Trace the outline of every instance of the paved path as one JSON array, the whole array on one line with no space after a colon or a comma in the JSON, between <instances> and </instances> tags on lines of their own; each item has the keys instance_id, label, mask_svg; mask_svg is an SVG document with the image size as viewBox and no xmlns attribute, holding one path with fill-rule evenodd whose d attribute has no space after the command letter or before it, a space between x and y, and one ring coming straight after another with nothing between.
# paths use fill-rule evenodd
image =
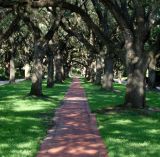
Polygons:
<instances>
[{"instance_id":1,"label":"paved path","mask_svg":"<svg viewBox=\"0 0 160 157\"><path fill-rule=\"evenodd\" d=\"M0 86L3 85L8 84L10 82L8 81L0 81ZM19 79L15 80L16 83L26 80L24 79Z\"/></svg>"},{"instance_id":2,"label":"paved path","mask_svg":"<svg viewBox=\"0 0 160 157\"><path fill-rule=\"evenodd\" d=\"M53 129L49 130L48 135L43 142L37 157L107 157L107 155L105 147L100 136L96 127L96 120L94 115L90 113L88 106L87 100L83 89L80 85L79 79L75 78L72 83L71 86L66 95L62 106L56 111L55 118L55 126Z\"/></svg>"}]
</instances>

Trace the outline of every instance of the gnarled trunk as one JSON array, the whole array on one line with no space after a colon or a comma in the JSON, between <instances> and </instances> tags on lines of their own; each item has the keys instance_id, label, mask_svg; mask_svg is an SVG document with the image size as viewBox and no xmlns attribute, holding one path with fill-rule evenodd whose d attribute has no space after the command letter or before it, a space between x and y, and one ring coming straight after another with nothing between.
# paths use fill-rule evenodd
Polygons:
<instances>
[{"instance_id":1,"label":"gnarled trunk","mask_svg":"<svg viewBox=\"0 0 160 157\"><path fill-rule=\"evenodd\" d=\"M126 46L127 53L126 57L127 61L128 77L126 88L125 102L125 106L135 108L144 108L146 104L145 101L145 78L146 66L147 66L146 62L146 58L144 54L144 44L138 40L136 41L138 42L133 43L128 40Z\"/></svg>"},{"instance_id":2,"label":"gnarled trunk","mask_svg":"<svg viewBox=\"0 0 160 157\"><path fill-rule=\"evenodd\" d=\"M137 67L134 67L130 68L128 76L127 84L126 88L125 103L126 106L136 108L144 108L145 106L145 77L143 67L138 66L134 65Z\"/></svg>"},{"instance_id":3,"label":"gnarled trunk","mask_svg":"<svg viewBox=\"0 0 160 157\"><path fill-rule=\"evenodd\" d=\"M33 62L32 73L32 83L30 93L32 95L40 96L44 95L42 93L42 76L43 72L42 57L42 49L40 45L41 44L37 42L35 43L34 52Z\"/></svg>"},{"instance_id":4,"label":"gnarled trunk","mask_svg":"<svg viewBox=\"0 0 160 157\"><path fill-rule=\"evenodd\" d=\"M105 63L104 69L104 73L102 83L102 88L109 91L113 90L113 60L110 56L106 56L105 58L104 65Z\"/></svg>"}]
</instances>

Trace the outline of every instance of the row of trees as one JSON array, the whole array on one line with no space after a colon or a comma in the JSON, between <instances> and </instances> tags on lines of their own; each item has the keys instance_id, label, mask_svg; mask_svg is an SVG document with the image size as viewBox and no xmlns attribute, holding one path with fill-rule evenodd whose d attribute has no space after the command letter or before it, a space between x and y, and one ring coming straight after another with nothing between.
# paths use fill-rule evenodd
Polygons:
<instances>
[{"instance_id":1,"label":"row of trees","mask_svg":"<svg viewBox=\"0 0 160 157\"><path fill-rule=\"evenodd\" d=\"M160 53L160 2L157 0L144 0L140 1L136 0L86 0L76 1L68 0L64 1L52 0L38 0L34 1L24 0L7 0L3 1L0 1L1 13L1 20L0 43L2 51L0 55L6 56L9 52L10 68L10 81L14 75L11 71L14 67L13 62L14 53L16 53L19 62L30 65L32 61L32 84L30 94L39 96L42 95L42 80L44 72L44 65L47 65L48 76L47 85L48 87L52 87L54 83L54 78L58 82L62 82L68 75L73 64L77 64L84 68L82 71L85 71L85 77L95 83L100 85L107 90L113 90L113 79L114 73L119 76L124 72L127 76L127 80L125 100L124 105L131 107L142 108L146 106L145 97L146 83L145 79L147 68L149 71L149 85L152 89L155 85L155 74L156 66ZM5 57L3 63L7 63ZM56 72L54 76L54 68Z\"/></svg>"}]
</instances>

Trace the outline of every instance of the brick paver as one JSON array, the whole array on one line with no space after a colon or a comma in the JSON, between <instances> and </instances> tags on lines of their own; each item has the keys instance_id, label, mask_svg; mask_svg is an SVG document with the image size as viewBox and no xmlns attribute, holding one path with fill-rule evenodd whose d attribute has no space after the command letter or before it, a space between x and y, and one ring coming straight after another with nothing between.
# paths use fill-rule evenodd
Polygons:
<instances>
[{"instance_id":1,"label":"brick paver","mask_svg":"<svg viewBox=\"0 0 160 157\"><path fill-rule=\"evenodd\" d=\"M50 131L49 129L48 135L43 142L37 157L107 157L107 153L105 147L96 127L96 122L95 115L91 114L89 109L88 107L88 103L83 89L80 84L80 82L78 78L74 78L72 83L66 95L62 105L56 112L54 120L55 122L55 126Z\"/></svg>"}]
</instances>

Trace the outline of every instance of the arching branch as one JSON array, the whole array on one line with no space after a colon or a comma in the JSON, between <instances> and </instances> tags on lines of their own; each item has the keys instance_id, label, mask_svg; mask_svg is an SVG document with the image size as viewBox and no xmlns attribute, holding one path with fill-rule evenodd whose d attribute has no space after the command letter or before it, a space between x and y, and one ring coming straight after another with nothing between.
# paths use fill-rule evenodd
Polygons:
<instances>
[{"instance_id":1,"label":"arching branch","mask_svg":"<svg viewBox=\"0 0 160 157\"><path fill-rule=\"evenodd\" d=\"M30 18L31 17L26 16L23 16L23 20L24 22L33 33L35 38L38 39L40 38L42 33L40 29L38 29L40 28L36 26Z\"/></svg>"},{"instance_id":2,"label":"arching branch","mask_svg":"<svg viewBox=\"0 0 160 157\"><path fill-rule=\"evenodd\" d=\"M74 62L84 66L85 67L89 66L79 61L72 59L71 62Z\"/></svg>"},{"instance_id":3,"label":"arching branch","mask_svg":"<svg viewBox=\"0 0 160 157\"><path fill-rule=\"evenodd\" d=\"M16 32L19 28L19 23L21 19L21 17L19 13L12 22L9 27L4 33L0 34L0 45L1 45L3 41L7 40L12 34L12 33Z\"/></svg>"},{"instance_id":4,"label":"arching branch","mask_svg":"<svg viewBox=\"0 0 160 157\"><path fill-rule=\"evenodd\" d=\"M102 44L106 44L107 39L108 40L101 30L99 28L92 20L91 18L84 10L77 6L66 2L63 2L62 7L64 9L71 10L69 11L74 12L80 15L89 28L93 30L93 31L101 41L102 42L104 43Z\"/></svg>"},{"instance_id":5,"label":"arching branch","mask_svg":"<svg viewBox=\"0 0 160 157\"><path fill-rule=\"evenodd\" d=\"M66 32L72 36L76 37L79 41L83 43L88 49L94 52L98 52L99 51L95 48L97 47L95 47L89 43L87 39L85 39L83 35L79 33L77 32L79 31L76 31L72 28L67 28L64 23L60 22L62 23L60 23L62 27Z\"/></svg>"}]
</instances>

